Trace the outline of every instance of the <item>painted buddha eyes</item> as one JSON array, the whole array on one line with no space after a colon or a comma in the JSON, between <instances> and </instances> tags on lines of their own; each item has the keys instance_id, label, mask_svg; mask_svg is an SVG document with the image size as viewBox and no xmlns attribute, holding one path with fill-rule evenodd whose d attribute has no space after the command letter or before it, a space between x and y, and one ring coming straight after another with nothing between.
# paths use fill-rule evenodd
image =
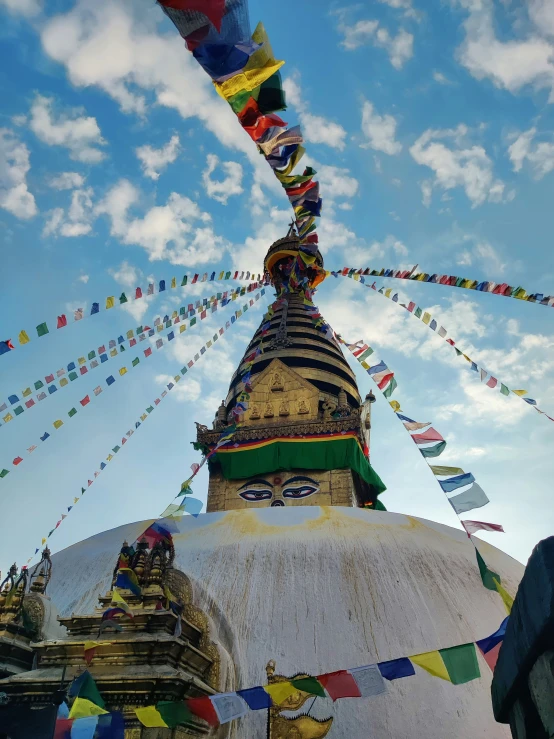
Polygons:
<instances>
[{"instance_id":1,"label":"painted buddha eyes","mask_svg":"<svg viewBox=\"0 0 554 739\"><path fill-rule=\"evenodd\" d=\"M296 500L305 498L319 491L319 483L311 478L303 476L295 476L285 481L281 485L281 494L274 494L274 486L271 482L261 479L250 481L241 487L237 492L240 497L249 502L257 502L269 500L276 498L272 505L283 505L281 498L285 498ZM275 479L281 484L280 477Z\"/></svg>"}]
</instances>

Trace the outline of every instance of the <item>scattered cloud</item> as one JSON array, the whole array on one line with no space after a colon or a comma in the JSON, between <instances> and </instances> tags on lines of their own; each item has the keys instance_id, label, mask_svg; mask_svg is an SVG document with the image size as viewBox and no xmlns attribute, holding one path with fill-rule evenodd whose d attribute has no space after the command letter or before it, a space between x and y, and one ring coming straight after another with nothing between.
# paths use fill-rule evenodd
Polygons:
<instances>
[{"instance_id":1,"label":"scattered cloud","mask_svg":"<svg viewBox=\"0 0 554 739\"><path fill-rule=\"evenodd\" d=\"M58 190L67 190L82 187L85 181L85 177L79 173L73 172L63 172L58 175L51 177L49 181L50 188L51 187Z\"/></svg>"},{"instance_id":2,"label":"scattered cloud","mask_svg":"<svg viewBox=\"0 0 554 739\"><path fill-rule=\"evenodd\" d=\"M165 259L172 263L191 267L197 265L219 260L229 245L227 241L213 232L210 214L201 211L197 204L188 198L174 192L170 194L166 204L162 206L152 206L143 217L132 217L129 212L132 207L136 207L141 199L141 194L128 180L122 179L111 188L95 209L95 213L106 215L110 221L110 233L124 244L140 246L147 252L150 261Z\"/></svg>"},{"instance_id":3,"label":"scattered cloud","mask_svg":"<svg viewBox=\"0 0 554 739\"><path fill-rule=\"evenodd\" d=\"M91 187L73 190L70 205L66 212L61 206L54 209L50 212L42 232L43 237L53 236L74 237L86 235L91 232L94 215L92 198L93 192Z\"/></svg>"},{"instance_id":4,"label":"scattered cloud","mask_svg":"<svg viewBox=\"0 0 554 739\"><path fill-rule=\"evenodd\" d=\"M90 278L91 277L87 274L81 274L77 279L82 282L82 283L87 284Z\"/></svg>"},{"instance_id":5,"label":"scattered cloud","mask_svg":"<svg viewBox=\"0 0 554 739\"><path fill-rule=\"evenodd\" d=\"M346 50L352 51L367 43L371 43L375 47L382 48L387 51L392 66L398 70L413 56L413 35L402 28L395 37L375 20L360 20L350 26L347 22L348 9L344 8L334 12L339 17L338 30L343 36L341 44ZM401 7L399 4L393 7Z\"/></svg>"},{"instance_id":6,"label":"scattered cloud","mask_svg":"<svg viewBox=\"0 0 554 739\"><path fill-rule=\"evenodd\" d=\"M164 374L160 374L155 377L155 381L158 385L166 387L169 383L173 383L174 387L170 394L172 398L178 402L191 402L198 401L202 394L202 385L197 379L190 378L185 382L175 384L174 377Z\"/></svg>"},{"instance_id":7,"label":"scattered cloud","mask_svg":"<svg viewBox=\"0 0 554 739\"><path fill-rule=\"evenodd\" d=\"M458 0L461 5L470 12L464 24L465 38L457 52L460 61L477 80L490 79L496 87L507 90L515 94L530 84L537 89L550 88L550 102L554 102L554 46L547 36L553 36L554 16L551 0L531 0L529 7L530 18L535 24L525 38L502 41L495 34L494 3L490 0Z\"/></svg>"},{"instance_id":8,"label":"scattered cloud","mask_svg":"<svg viewBox=\"0 0 554 739\"><path fill-rule=\"evenodd\" d=\"M42 9L42 3L38 0L0 0L0 5L7 9L11 14L19 14L29 18L38 15Z\"/></svg>"},{"instance_id":9,"label":"scattered cloud","mask_svg":"<svg viewBox=\"0 0 554 739\"><path fill-rule=\"evenodd\" d=\"M37 94L31 106L30 114L29 127L41 141L49 145L67 147L72 159L87 163L97 163L103 160L106 155L99 147L106 145L95 117L84 116L82 109L56 114L54 110L54 99Z\"/></svg>"},{"instance_id":10,"label":"scattered cloud","mask_svg":"<svg viewBox=\"0 0 554 739\"><path fill-rule=\"evenodd\" d=\"M449 85L453 83L442 73L438 71L434 71L433 74L433 78L437 83L445 85Z\"/></svg>"},{"instance_id":11,"label":"scattered cloud","mask_svg":"<svg viewBox=\"0 0 554 739\"><path fill-rule=\"evenodd\" d=\"M375 112L373 104L368 101L364 101L362 108L362 122L361 126L363 134L367 137L366 143L362 144L362 148L370 148L391 155L399 154L402 149L402 145L395 140L397 121L393 116L388 114L381 116Z\"/></svg>"},{"instance_id":12,"label":"scattered cloud","mask_svg":"<svg viewBox=\"0 0 554 739\"><path fill-rule=\"evenodd\" d=\"M135 150L136 155L140 161L144 175L154 180L158 179L161 173L166 167L177 159L180 151L180 140L178 135L173 135L166 145L158 149L156 149L149 145L143 145Z\"/></svg>"},{"instance_id":13,"label":"scattered cloud","mask_svg":"<svg viewBox=\"0 0 554 739\"><path fill-rule=\"evenodd\" d=\"M544 142L533 143L538 130L533 127L527 131L520 133L508 149L508 154L513 166L514 172L519 172L527 160L533 171L534 176L537 180L543 177L554 169L554 142Z\"/></svg>"},{"instance_id":14,"label":"scattered cloud","mask_svg":"<svg viewBox=\"0 0 554 739\"><path fill-rule=\"evenodd\" d=\"M296 108L302 129L305 141L315 144L323 144L341 151L345 148L346 131L341 125L322 116L311 114L308 105L301 95L300 77L298 73L283 81L283 88L286 94L288 103Z\"/></svg>"},{"instance_id":15,"label":"scattered cloud","mask_svg":"<svg viewBox=\"0 0 554 739\"><path fill-rule=\"evenodd\" d=\"M0 206L20 219L28 219L34 217L38 212L34 196L28 189L26 178L30 168L29 150L10 129L0 127Z\"/></svg>"},{"instance_id":16,"label":"scattered cloud","mask_svg":"<svg viewBox=\"0 0 554 739\"><path fill-rule=\"evenodd\" d=\"M226 175L223 180L213 180L211 176L219 165L221 160L214 154L208 154L207 159L207 166L202 175L202 179L205 190L208 196L223 204L227 204L228 198L234 195L240 195L243 191L242 184L243 170L241 165L237 162L230 161L221 163L221 167L224 171Z\"/></svg>"},{"instance_id":17,"label":"scattered cloud","mask_svg":"<svg viewBox=\"0 0 554 739\"><path fill-rule=\"evenodd\" d=\"M118 284L125 289L130 290L134 290L143 280L144 275L141 270L124 260L118 268L110 268L108 272ZM138 300L129 300L121 306L121 307L137 321L141 321L149 306L149 297L143 294L143 298Z\"/></svg>"},{"instance_id":18,"label":"scattered cloud","mask_svg":"<svg viewBox=\"0 0 554 739\"><path fill-rule=\"evenodd\" d=\"M474 208L486 201L501 203L505 198L505 185L500 179L494 179L492 162L483 147L468 142L469 129L461 123L457 128L439 130L427 129L410 148L410 153L416 162L431 169L435 176L434 181L425 181L422 185L424 204L430 204L430 190L436 186L444 190L450 190L456 187L462 187ZM444 142L446 140L452 142L454 148L449 148Z\"/></svg>"}]
</instances>

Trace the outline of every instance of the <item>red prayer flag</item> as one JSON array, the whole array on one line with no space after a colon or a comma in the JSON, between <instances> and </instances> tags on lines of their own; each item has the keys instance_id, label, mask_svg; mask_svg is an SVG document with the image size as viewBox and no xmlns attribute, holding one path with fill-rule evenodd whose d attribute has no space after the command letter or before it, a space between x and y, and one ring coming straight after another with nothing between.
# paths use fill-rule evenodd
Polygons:
<instances>
[{"instance_id":1,"label":"red prayer flag","mask_svg":"<svg viewBox=\"0 0 554 739\"><path fill-rule=\"evenodd\" d=\"M83 407L85 406L90 402L90 398L89 395L86 395L81 401L80 399L80 403Z\"/></svg>"},{"instance_id":2,"label":"red prayer flag","mask_svg":"<svg viewBox=\"0 0 554 739\"><path fill-rule=\"evenodd\" d=\"M137 287L136 290L135 295L135 299L143 298L142 297L142 291L140 287Z\"/></svg>"},{"instance_id":3,"label":"red prayer flag","mask_svg":"<svg viewBox=\"0 0 554 739\"><path fill-rule=\"evenodd\" d=\"M385 387L390 381L394 376L394 372L391 372L387 374L378 382L378 386L381 390L385 388Z\"/></svg>"},{"instance_id":4,"label":"red prayer flag","mask_svg":"<svg viewBox=\"0 0 554 739\"><path fill-rule=\"evenodd\" d=\"M25 406L29 409L30 408L34 405L35 405L35 401L32 399L29 400L25 402Z\"/></svg>"},{"instance_id":5,"label":"red prayer flag","mask_svg":"<svg viewBox=\"0 0 554 739\"><path fill-rule=\"evenodd\" d=\"M82 366L81 368L80 366L80 374L83 375L87 373L88 371L87 367L86 366Z\"/></svg>"},{"instance_id":6,"label":"red prayer flag","mask_svg":"<svg viewBox=\"0 0 554 739\"><path fill-rule=\"evenodd\" d=\"M361 354L369 348L367 344L365 344L361 347L360 347L353 351L353 355L356 357L360 356Z\"/></svg>"},{"instance_id":7,"label":"red prayer flag","mask_svg":"<svg viewBox=\"0 0 554 739\"><path fill-rule=\"evenodd\" d=\"M93 483L93 481L89 479L88 482L88 486L90 487Z\"/></svg>"},{"instance_id":8,"label":"red prayer flag","mask_svg":"<svg viewBox=\"0 0 554 739\"><path fill-rule=\"evenodd\" d=\"M407 309L411 314L416 306L416 304L412 301L410 301L409 305L408 305Z\"/></svg>"},{"instance_id":9,"label":"red prayer flag","mask_svg":"<svg viewBox=\"0 0 554 739\"><path fill-rule=\"evenodd\" d=\"M285 188L285 191L288 196L297 196L303 194L313 188L317 184L312 180L310 180L298 186L289 188Z\"/></svg>"},{"instance_id":10,"label":"red prayer flag","mask_svg":"<svg viewBox=\"0 0 554 739\"><path fill-rule=\"evenodd\" d=\"M22 462L24 460L19 456L17 456L13 461L13 465L16 466Z\"/></svg>"},{"instance_id":11,"label":"red prayer flag","mask_svg":"<svg viewBox=\"0 0 554 739\"><path fill-rule=\"evenodd\" d=\"M52 374L47 376L46 375L45 379L47 383L50 383L54 381L54 375Z\"/></svg>"},{"instance_id":12,"label":"red prayer flag","mask_svg":"<svg viewBox=\"0 0 554 739\"><path fill-rule=\"evenodd\" d=\"M317 676L317 679L326 690L331 698L335 701L340 698L355 697L361 697L361 693L356 682L351 674L345 670L341 670L335 672Z\"/></svg>"},{"instance_id":13,"label":"red prayer flag","mask_svg":"<svg viewBox=\"0 0 554 739\"><path fill-rule=\"evenodd\" d=\"M495 646L487 652L484 652L480 649L482 653L485 660L493 673L497 662L500 649L502 645L502 641Z\"/></svg>"},{"instance_id":14,"label":"red prayer flag","mask_svg":"<svg viewBox=\"0 0 554 739\"><path fill-rule=\"evenodd\" d=\"M70 739L71 733L71 728L73 724L74 719L63 719L57 718L55 726L54 739Z\"/></svg>"},{"instance_id":15,"label":"red prayer flag","mask_svg":"<svg viewBox=\"0 0 554 739\"><path fill-rule=\"evenodd\" d=\"M199 277L199 275L197 274L195 274L191 282L191 284L195 284L197 281Z\"/></svg>"},{"instance_id":16,"label":"red prayer flag","mask_svg":"<svg viewBox=\"0 0 554 739\"><path fill-rule=\"evenodd\" d=\"M455 346L455 342L451 339L446 339L446 342L450 344L451 346Z\"/></svg>"},{"instance_id":17,"label":"red prayer flag","mask_svg":"<svg viewBox=\"0 0 554 739\"><path fill-rule=\"evenodd\" d=\"M96 649L98 647L94 647L89 649L84 650L84 658L88 666L89 664L89 667L95 655Z\"/></svg>"},{"instance_id":18,"label":"red prayer flag","mask_svg":"<svg viewBox=\"0 0 554 739\"><path fill-rule=\"evenodd\" d=\"M144 351L145 358L151 355L152 353L152 348L150 347Z\"/></svg>"},{"instance_id":19,"label":"red prayer flag","mask_svg":"<svg viewBox=\"0 0 554 739\"><path fill-rule=\"evenodd\" d=\"M436 441L444 441L444 438L435 429L431 427L423 433L419 434L412 434L412 438L416 444L421 443Z\"/></svg>"},{"instance_id":20,"label":"red prayer flag","mask_svg":"<svg viewBox=\"0 0 554 739\"><path fill-rule=\"evenodd\" d=\"M98 354L106 353L105 352L106 350L104 345L103 345L99 347L98 348Z\"/></svg>"},{"instance_id":21,"label":"red prayer flag","mask_svg":"<svg viewBox=\"0 0 554 739\"><path fill-rule=\"evenodd\" d=\"M177 10L188 11L196 11L205 15L215 27L218 32L221 30L221 24L225 9L225 0L160 0L161 5Z\"/></svg>"},{"instance_id":22,"label":"red prayer flag","mask_svg":"<svg viewBox=\"0 0 554 739\"><path fill-rule=\"evenodd\" d=\"M67 326L67 320L66 316L63 314L57 317L57 327L59 330L59 328Z\"/></svg>"},{"instance_id":23,"label":"red prayer flag","mask_svg":"<svg viewBox=\"0 0 554 739\"><path fill-rule=\"evenodd\" d=\"M497 378L491 376L487 382L486 385L490 387L490 388L494 388L497 384Z\"/></svg>"},{"instance_id":24,"label":"red prayer flag","mask_svg":"<svg viewBox=\"0 0 554 739\"><path fill-rule=\"evenodd\" d=\"M219 722L217 714L209 697L197 698L187 699L185 702L192 713L206 721L211 726L217 726Z\"/></svg>"},{"instance_id":25,"label":"red prayer flag","mask_svg":"<svg viewBox=\"0 0 554 739\"><path fill-rule=\"evenodd\" d=\"M254 97L250 97L246 105L243 109L238 116L240 122L242 127L250 126L254 125L258 118L262 115L258 107L257 102Z\"/></svg>"},{"instance_id":26,"label":"red prayer flag","mask_svg":"<svg viewBox=\"0 0 554 739\"><path fill-rule=\"evenodd\" d=\"M470 520L465 520L461 522L469 536L474 533L480 530L496 532L500 532L504 533L503 525Z\"/></svg>"},{"instance_id":27,"label":"red prayer flag","mask_svg":"<svg viewBox=\"0 0 554 739\"><path fill-rule=\"evenodd\" d=\"M270 128L274 126L286 128L287 124L280 117L274 114L269 114L260 117L251 125L243 125L244 129L255 142Z\"/></svg>"}]
</instances>

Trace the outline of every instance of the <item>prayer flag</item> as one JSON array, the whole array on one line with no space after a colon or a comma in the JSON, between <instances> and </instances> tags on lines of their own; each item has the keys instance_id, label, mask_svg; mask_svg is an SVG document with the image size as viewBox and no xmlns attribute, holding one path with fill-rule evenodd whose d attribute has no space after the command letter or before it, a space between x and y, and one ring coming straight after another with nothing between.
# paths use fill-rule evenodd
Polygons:
<instances>
[{"instance_id":1,"label":"prayer flag","mask_svg":"<svg viewBox=\"0 0 554 739\"><path fill-rule=\"evenodd\" d=\"M401 414L397 414L398 418L403 421L403 424L408 431L412 431L420 429L425 428L431 424L431 422L417 422Z\"/></svg>"},{"instance_id":2,"label":"prayer flag","mask_svg":"<svg viewBox=\"0 0 554 739\"><path fill-rule=\"evenodd\" d=\"M83 407L87 405L90 401L90 398L87 394L81 401L80 399L80 403Z\"/></svg>"},{"instance_id":3,"label":"prayer flag","mask_svg":"<svg viewBox=\"0 0 554 739\"><path fill-rule=\"evenodd\" d=\"M66 316L63 314L57 317L57 327L59 330L59 328L67 326L67 320Z\"/></svg>"},{"instance_id":4,"label":"prayer flag","mask_svg":"<svg viewBox=\"0 0 554 739\"><path fill-rule=\"evenodd\" d=\"M111 296L106 298L106 306L105 304L106 309L114 308L115 300L114 296Z\"/></svg>"},{"instance_id":5,"label":"prayer flag","mask_svg":"<svg viewBox=\"0 0 554 739\"><path fill-rule=\"evenodd\" d=\"M474 643L463 645L417 655L410 656L410 660L424 669L432 675L456 684L463 684L481 676L477 660Z\"/></svg>"},{"instance_id":6,"label":"prayer flag","mask_svg":"<svg viewBox=\"0 0 554 739\"><path fill-rule=\"evenodd\" d=\"M43 336L49 333L46 323L41 323L36 327L37 333L39 337Z\"/></svg>"},{"instance_id":7,"label":"prayer flag","mask_svg":"<svg viewBox=\"0 0 554 739\"><path fill-rule=\"evenodd\" d=\"M384 397L389 398L390 398L392 394L397 387L397 382L393 375L390 380L390 383L383 392Z\"/></svg>"},{"instance_id":8,"label":"prayer flag","mask_svg":"<svg viewBox=\"0 0 554 739\"><path fill-rule=\"evenodd\" d=\"M377 664L366 666L349 670L357 685L362 697L370 697L384 693L387 689Z\"/></svg>"},{"instance_id":9,"label":"prayer flag","mask_svg":"<svg viewBox=\"0 0 554 739\"><path fill-rule=\"evenodd\" d=\"M96 716L109 713L106 710L96 705L96 704L85 698L76 697L69 713L69 719L80 719L93 716Z\"/></svg>"},{"instance_id":10,"label":"prayer flag","mask_svg":"<svg viewBox=\"0 0 554 739\"><path fill-rule=\"evenodd\" d=\"M464 473L448 479L443 481L438 481L441 487L445 493L450 493L475 481L475 479L472 473Z\"/></svg>"},{"instance_id":11,"label":"prayer flag","mask_svg":"<svg viewBox=\"0 0 554 739\"><path fill-rule=\"evenodd\" d=\"M498 382L496 378L492 376L491 376L487 382L486 385L491 388L494 388L497 384Z\"/></svg>"},{"instance_id":12,"label":"prayer flag","mask_svg":"<svg viewBox=\"0 0 554 739\"><path fill-rule=\"evenodd\" d=\"M118 571L115 585L119 588L130 590L133 594L138 596L142 592L135 573L131 568L120 568Z\"/></svg>"},{"instance_id":13,"label":"prayer flag","mask_svg":"<svg viewBox=\"0 0 554 739\"><path fill-rule=\"evenodd\" d=\"M459 514L466 512L475 508L481 507L487 504L489 500L480 486L475 481L469 490L463 492L448 499L455 512Z\"/></svg>"},{"instance_id":14,"label":"prayer flag","mask_svg":"<svg viewBox=\"0 0 554 739\"><path fill-rule=\"evenodd\" d=\"M241 696L246 702L250 710L261 710L269 708L272 706L272 702L271 698L261 686L237 691L237 694Z\"/></svg>"},{"instance_id":15,"label":"prayer flag","mask_svg":"<svg viewBox=\"0 0 554 739\"><path fill-rule=\"evenodd\" d=\"M438 431L431 427L428 430L421 434L412 434L413 441L417 444L422 444L427 442L438 441L444 441L443 437L442 437Z\"/></svg>"},{"instance_id":16,"label":"prayer flag","mask_svg":"<svg viewBox=\"0 0 554 739\"><path fill-rule=\"evenodd\" d=\"M30 340L25 330L23 330L19 333L18 338L20 345L25 345L23 344L29 343Z\"/></svg>"},{"instance_id":17,"label":"prayer flag","mask_svg":"<svg viewBox=\"0 0 554 739\"><path fill-rule=\"evenodd\" d=\"M278 682L263 686L263 688L271 697L275 706L279 706L297 690L289 681L284 681L282 682Z\"/></svg>"},{"instance_id":18,"label":"prayer flag","mask_svg":"<svg viewBox=\"0 0 554 739\"><path fill-rule=\"evenodd\" d=\"M339 698L356 697L361 697L361 692L351 673L345 670L341 670L336 672L319 675L317 679L325 689L334 702Z\"/></svg>"},{"instance_id":19,"label":"prayer flag","mask_svg":"<svg viewBox=\"0 0 554 739\"><path fill-rule=\"evenodd\" d=\"M211 726L217 726L219 721L218 716L209 697L203 697L201 698L197 698L187 699L185 702L192 713L206 721Z\"/></svg>"},{"instance_id":20,"label":"prayer flag","mask_svg":"<svg viewBox=\"0 0 554 739\"><path fill-rule=\"evenodd\" d=\"M321 697L326 697L325 692L322 686L316 678L309 676L311 677L301 678L291 680L291 684L297 689L307 693Z\"/></svg>"},{"instance_id":21,"label":"prayer flag","mask_svg":"<svg viewBox=\"0 0 554 739\"><path fill-rule=\"evenodd\" d=\"M420 452L425 458L436 457L440 456L446 447L447 443L443 441L433 446L427 447L420 447L419 450Z\"/></svg>"},{"instance_id":22,"label":"prayer flag","mask_svg":"<svg viewBox=\"0 0 554 739\"><path fill-rule=\"evenodd\" d=\"M501 525L497 524L468 520L461 521L461 522L469 536L474 533L480 530L495 532L500 532L504 533L504 529Z\"/></svg>"},{"instance_id":23,"label":"prayer flag","mask_svg":"<svg viewBox=\"0 0 554 739\"><path fill-rule=\"evenodd\" d=\"M463 469L455 467L442 466L438 466L430 465L430 468L435 476L440 476L459 475L464 474Z\"/></svg>"},{"instance_id":24,"label":"prayer flag","mask_svg":"<svg viewBox=\"0 0 554 739\"><path fill-rule=\"evenodd\" d=\"M111 386L115 381L114 377L110 375L110 376L106 378L106 382L108 386Z\"/></svg>"},{"instance_id":25,"label":"prayer flag","mask_svg":"<svg viewBox=\"0 0 554 739\"><path fill-rule=\"evenodd\" d=\"M64 423L60 420L57 420L53 422L53 425L55 429L56 429L60 428L63 424Z\"/></svg>"},{"instance_id":26,"label":"prayer flag","mask_svg":"<svg viewBox=\"0 0 554 739\"><path fill-rule=\"evenodd\" d=\"M232 693L224 693L213 695L210 699L218 717L220 723L224 724L230 721L244 716L248 711L248 707L245 701L233 691Z\"/></svg>"},{"instance_id":27,"label":"prayer flag","mask_svg":"<svg viewBox=\"0 0 554 739\"><path fill-rule=\"evenodd\" d=\"M513 393L521 397L522 397L527 394L528 391L519 389L521 390L512 390Z\"/></svg>"},{"instance_id":28,"label":"prayer flag","mask_svg":"<svg viewBox=\"0 0 554 739\"><path fill-rule=\"evenodd\" d=\"M83 310L82 308L78 308L78 309L74 311L74 321L77 321L82 320L83 316Z\"/></svg>"},{"instance_id":29,"label":"prayer flag","mask_svg":"<svg viewBox=\"0 0 554 739\"><path fill-rule=\"evenodd\" d=\"M414 675L415 673L414 667L407 657L397 659L378 663L377 666L382 676L389 681L405 677Z\"/></svg>"},{"instance_id":30,"label":"prayer flag","mask_svg":"<svg viewBox=\"0 0 554 739\"><path fill-rule=\"evenodd\" d=\"M150 346L148 349L144 350L144 354L146 358L152 354L152 349Z\"/></svg>"},{"instance_id":31,"label":"prayer flag","mask_svg":"<svg viewBox=\"0 0 554 739\"><path fill-rule=\"evenodd\" d=\"M127 373L127 368L125 367L123 367L119 369L119 373L121 377Z\"/></svg>"},{"instance_id":32,"label":"prayer flag","mask_svg":"<svg viewBox=\"0 0 554 739\"><path fill-rule=\"evenodd\" d=\"M371 375L375 375L388 369L387 365L382 361L380 363L371 367L370 368L367 372Z\"/></svg>"},{"instance_id":33,"label":"prayer flag","mask_svg":"<svg viewBox=\"0 0 554 739\"><path fill-rule=\"evenodd\" d=\"M502 586L500 582L500 577L497 578L493 578L496 589L502 599L508 615L510 615L513 604L513 598L509 594Z\"/></svg>"},{"instance_id":34,"label":"prayer flag","mask_svg":"<svg viewBox=\"0 0 554 739\"><path fill-rule=\"evenodd\" d=\"M502 383L501 382L500 393L506 396L509 396L510 391L508 387Z\"/></svg>"},{"instance_id":35,"label":"prayer flag","mask_svg":"<svg viewBox=\"0 0 554 739\"><path fill-rule=\"evenodd\" d=\"M484 658L493 673L498 658L498 654L504 638L509 617L507 616L502 623L497 631L488 637L481 640L475 641Z\"/></svg>"}]
</instances>

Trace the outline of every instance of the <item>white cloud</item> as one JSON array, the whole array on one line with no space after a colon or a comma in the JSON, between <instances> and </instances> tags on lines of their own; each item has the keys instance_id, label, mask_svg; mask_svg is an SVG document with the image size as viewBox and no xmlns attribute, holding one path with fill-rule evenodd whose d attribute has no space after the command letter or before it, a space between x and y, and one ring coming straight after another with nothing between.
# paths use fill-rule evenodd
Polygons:
<instances>
[{"instance_id":1,"label":"white cloud","mask_svg":"<svg viewBox=\"0 0 554 739\"><path fill-rule=\"evenodd\" d=\"M373 104L368 101L364 101L362 108L362 131L367 138L367 142L362 144L362 148L370 148L391 155L399 154L402 149L402 145L395 140L397 123L394 117L388 114L381 116L377 114L374 110Z\"/></svg>"},{"instance_id":2,"label":"white cloud","mask_svg":"<svg viewBox=\"0 0 554 739\"><path fill-rule=\"evenodd\" d=\"M154 180L158 179L161 173L168 165L176 160L180 151L180 141L178 135L173 135L166 145L159 149L155 149L149 145L144 145L136 149L135 152L141 164L144 175Z\"/></svg>"},{"instance_id":3,"label":"white cloud","mask_svg":"<svg viewBox=\"0 0 554 739\"><path fill-rule=\"evenodd\" d=\"M60 190L64 190L78 188L82 187L85 181L85 177L79 173L73 172L63 172L58 175L51 177L48 184L55 189Z\"/></svg>"},{"instance_id":4,"label":"white cloud","mask_svg":"<svg viewBox=\"0 0 554 739\"><path fill-rule=\"evenodd\" d=\"M10 12L14 14L20 14L26 17L33 17L40 13L42 9L42 3L38 0L0 0L0 5L6 8Z\"/></svg>"},{"instance_id":5,"label":"white cloud","mask_svg":"<svg viewBox=\"0 0 554 739\"><path fill-rule=\"evenodd\" d=\"M169 383L173 383L174 387L170 394L173 399L179 402L187 402L196 401L200 399L202 392L202 387L199 381L189 377L185 382L175 383L174 377L164 374L160 374L155 377L155 381L158 385L166 387ZM187 358L190 356L188 352Z\"/></svg>"},{"instance_id":6,"label":"white cloud","mask_svg":"<svg viewBox=\"0 0 554 739\"><path fill-rule=\"evenodd\" d=\"M432 197L432 183L428 180L420 182L420 185L422 193L422 202L424 206L428 208L430 206Z\"/></svg>"},{"instance_id":7,"label":"white cloud","mask_svg":"<svg viewBox=\"0 0 554 739\"><path fill-rule=\"evenodd\" d=\"M350 170L346 168L342 168L330 165L324 165L314 162L314 166L317 170L317 178L321 187L321 192L325 194L327 200L339 198L352 198L357 194L359 186L358 180L351 176Z\"/></svg>"},{"instance_id":8,"label":"white cloud","mask_svg":"<svg viewBox=\"0 0 554 739\"><path fill-rule=\"evenodd\" d=\"M140 201L140 193L128 180L122 179L108 191L103 199L96 207L95 214L105 214L110 220L110 233L123 243L142 247L147 253L150 261L165 259L174 264L193 266L219 260L228 246L228 242L215 234L210 224L210 214L201 211L197 204L188 198L172 192L165 205L151 207L142 218L131 217L128 211Z\"/></svg>"},{"instance_id":9,"label":"white cloud","mask_svg":"<svg viewBox=\"0 0 554 739\"><path fill-rule=\"evenodd\" d=\"M93 203L92 201L93 191L91 187L73 190L69 207L67 212L62 208L58 207L51 211L42 233L43 237L54 236L60 235L64 237L76 237L88 234L92 229L92 223L94 219Z\"/></svg>"},{"instance_id":10,"label":"white cloud","mask_svg":"<svg viewBox=\"0 0 554 739\"><path fill-rule=\"evenodd\" d=\"M90 276L86 274L81 274L77 279L85 284L87 284L90 278Z\"/></svg>"},{"instance_id":11,"label":"white cloud","mask_svg":"<svg viewBox=\"0 0 554 739\"><path fill-rule=\"evenodd\" d=\"M108 269L108 273L112 276L115 281L125 289L134 291L135 288L140 285L143 280L143 274L141 270L124 260L118 268L112 268ZM123 310L130 314L136 321L141 321L150 306L149 304L150 300L149 296L143 295L143 298L137 300L131 299L122 305Z\"/></svg>"},{"instance_id":12,"label":"white cloud","mask_svg":"<svg viewBox=\"0 0 554 739\"><path fill-rule=\"evenodd\" d=\"M433 74L433 79L440 84L447 85L452 84L450 80L442 73L438 71L434 71Z\"/></svg>"},{"instance_id":13,"label":"white cloud","mask_svg":"<svg viewBox=\"0 0 554 739\"><path fill-rule=\"evenodd\" d=\"M429 186L450 190L456 187L462 187L474 208L487 200L491 202L502 202L505 186L501 180L494 180L492 162L483 147L467 143L469 129L461 123L456 129L436 130L428 129L420 136L410 149L410 153L416 162L433 170L435 177L433 183L425 183L424 204L430 202ZM451 140L455 148L448 148L442 140Z\"/></svg>"},{"instance_id":14,"label":"white cloud","mask_svg":"<svg viewBox=\"0 0 554 739\"><path fill-rule=\"evenodd\" d=\"M81 115L82 111L71 111L71 113L60 113L57 117L54 111L54 100L37 94L31 106L29 127L42 142L54 146L62 146L68 148L71 158L85 163L97 163L105 159L105 153L96 147L103 146L107 143L102 137L95 117Z\"/></svg>"},{"instance_id":15,"label":"white cloud","mask_svg":"<svg viewBox=\"0 0 554 739\"><path fill-rule=\"evenodd\" d=\"M395 37L385 28L380 26L378 20L361 20L352 25L346 24L346 9L336 12L339 17L338 30L343 36L341 44L346 50L354 50L367 43L371 43L375 46L386 50L392 65L395 69L401 69L405 62L413 56L413 35L402 28Z\"/></svg>"},{"instance_id":16,"label":"white cloud","mask_svg":"<svg viewBox=\"0 0 554 739\"><path fill-rule=\"evenodd\" d=\"M547 0L534 0L529 5L531 17L537 25L534 31L529 33L526 38L502 41L497 38L494 26L494 5L492 0L482 0L470 2L466 0L460 0L461 4L468 9L469 15L464 24L466 37L458 50L459 60L476 79L490 79L495 86L516 93L529 84L538 89L550 88L550 102L554 102L554 45L542 36L551 34L554 25L552 3Z\"/></svg>"},{"instance_id":17,"label":"white cloud","mask_svg":"<svg viewBox=\"0 0 554 739\"><path fill-rule=\"evenodd\" d=\"M10 129L0 128L0 206L18 218L25 219L31 218L37 214L37 207L33 194L29 192L26 179L28 173L30 169L29 150L15 135Z\"/></svg>"},{"instance_id":18,"label":"white cloud","mask_svg":"<svg viewBox=\"0 0 554 739\"><path fill-rule=\"evenodd\" d=\"M288 104L296 108L302 129L305 141L316 144L323 144L341 151L345 148L346 131L341 125L322 116L311 114L308 105L302 97L299 74L295 75L284 80L283 87L287 97Z\"/></svg>"},{"instance_id":19,"label":"white cloud","mask_svg":"<svg viewBox=\"0 0 554 739\"><path fill-rule=\"evenodd\" d=\"M528 161L532 168L536 179L540 179L554 169L554 143L550 142L545 142L533 143L537 132L537 128L533 127L527 131L520 133L508 150L509 157L512 163L514 172L519 172L522 168L525 162Z\"/></svg>"},{"instance_id":20,"label":"white cloud","mask_svg":"<svg viewBox=\"0 0 554 739\"><path fill-rule=\"evenodd\" d=\"M202 175L202 179L204 187L208 196L223 204L227 204L228 198L234 195L238 195L243 192L242 183L243 172L242 167L239 163L230 161L221 163L221 167L224 171L226 175L223 180L213 180L211 176L221 162L215 154L208 154L207 159L207 166Z\"/></svg>"}]
</instances>

